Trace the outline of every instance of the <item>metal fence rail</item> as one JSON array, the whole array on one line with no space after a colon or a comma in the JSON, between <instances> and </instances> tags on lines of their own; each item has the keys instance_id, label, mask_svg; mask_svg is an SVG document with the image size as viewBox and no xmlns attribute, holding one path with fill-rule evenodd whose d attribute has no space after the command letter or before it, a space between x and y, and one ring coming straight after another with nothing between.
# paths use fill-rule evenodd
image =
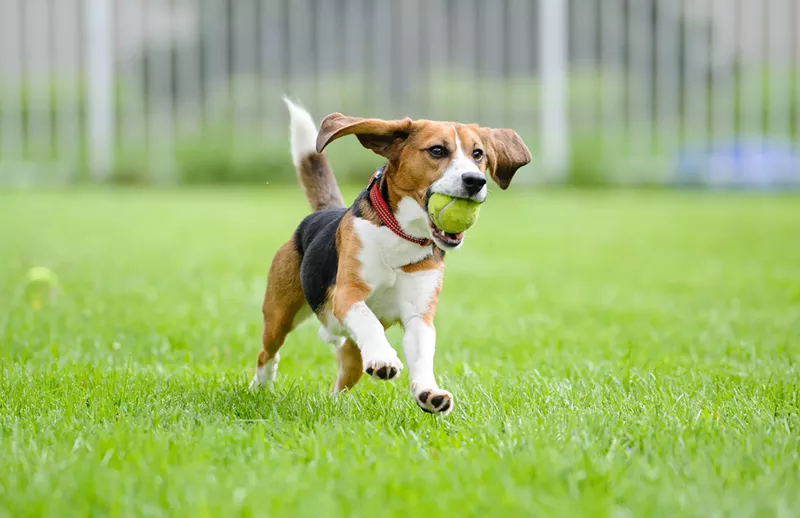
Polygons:
<instances>
[{"instance_id":1,"label":"metal fence rail","mask_svg":"<svg viewBox=\"0 0 800 518\"><path fill-rule=\"evenodd\" d=\"M70 181L87 170L96 181L123 167L145 168L160 182L174 181L180 151L191 145L220 148L235 157L276 139L285 140L286 115L279 99L285 93L302 100L318 118L332 111L384 117L407 116L479 122L486 125L515 127L531 144L540 170L563 175L569 162L584 174L609 174L619 180L675 180L687 173L722 182L737 172L724 160L739 160L750 146L761 150L759 172L800 175L792 158L800 152L800 0L65 0L0 0L0 178L6 182Z\"/></svg>"}]
</instances>

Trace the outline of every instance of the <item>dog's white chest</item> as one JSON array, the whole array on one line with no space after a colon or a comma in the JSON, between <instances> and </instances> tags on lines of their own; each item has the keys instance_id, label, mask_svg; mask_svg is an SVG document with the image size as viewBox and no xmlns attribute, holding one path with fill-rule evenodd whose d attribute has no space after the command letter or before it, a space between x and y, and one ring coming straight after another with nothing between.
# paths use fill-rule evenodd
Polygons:
<instances>
[{"instance_id":1,"label":"dog's white chest","mask_svg":"<svg viewBox=\"0 0 800 518\"><path fill-rule=\"evenodd\" d=\"M395 234L387 227L378 227L367 221L356 218L354 222L354 229L361 243L361 249L357 255L362 267L360 273L362 280L374 290L383 287L393 287L397 281L397 276L403 266L418 263L432 254L432 246L421 246L401 238Z\"/></svg>"},{"instance_id":2,"label":"dog's white chest","mask_svg":"<svg viewBox=\"0 0 800 518\"><path fill-rule=\"evenodd\" d=\"M387 227L378 227L366 221L355 219L355 230L362 244L362 248L358 256L362 268L360 273L363 282L369 286L372 292L366 301L367 305L378 318L386 320L402 319L414 314L422 314L426 311L432 296L441 279L441 271L437 269L408 273L402 270L403 266L420 262L432 254L432 246L423 247L403 239L396 235Z\"/></svg>"},{"instance_id":3,"label":"dog's white chest","mask_svg":"<svg viewBox=\"0 0 800 518\"><path fill-rule=\"evenodd\" d=\"M367 305L379 319L389 321L399 320L404 321L410 318L427 314L433 296L438 287L441 280L441 270L435 269L409 273L398 271L395 275L395 282L393 286L381 287L376 288L367 300Z\"/></svg>"}]
</instances>

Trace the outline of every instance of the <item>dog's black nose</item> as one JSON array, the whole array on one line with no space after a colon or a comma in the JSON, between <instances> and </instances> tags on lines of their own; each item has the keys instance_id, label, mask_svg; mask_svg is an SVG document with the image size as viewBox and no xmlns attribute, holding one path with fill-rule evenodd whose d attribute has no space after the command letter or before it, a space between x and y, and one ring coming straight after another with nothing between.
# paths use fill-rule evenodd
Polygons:
<instances>
[{"instance_id":1,"label":"dog's black nose","mask_svg":"<svg viewBox=\"0 0 800 518\"><path fill-rule=\"evenodd\" d=\"M462 181L466 190L469 195L475 195L485 186L486 182L484 175L477 173L471 172L469 173L464 173L462 176Z\"/></svg>"}]
</instances>

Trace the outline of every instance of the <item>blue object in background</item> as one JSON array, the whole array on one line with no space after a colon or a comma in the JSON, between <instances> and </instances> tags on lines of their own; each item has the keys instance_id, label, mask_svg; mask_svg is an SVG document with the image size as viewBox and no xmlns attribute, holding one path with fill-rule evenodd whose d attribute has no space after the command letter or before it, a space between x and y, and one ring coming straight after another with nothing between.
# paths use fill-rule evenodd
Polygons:
<instances>
[{"instance_id":1,"label":"blue object in background","mask_svg":"<svg viewBox=\"0 0 800 518\"><path fill-rule=\"evenodd\" d=\"M702 185L710 187L727 187L768 189L795 188L800 187L800 149L796 149L789 143L760 140L727 142L701 149L685 149L679 154L676 175L677 183L683 185Z\"/></svg>"}]
</instances>

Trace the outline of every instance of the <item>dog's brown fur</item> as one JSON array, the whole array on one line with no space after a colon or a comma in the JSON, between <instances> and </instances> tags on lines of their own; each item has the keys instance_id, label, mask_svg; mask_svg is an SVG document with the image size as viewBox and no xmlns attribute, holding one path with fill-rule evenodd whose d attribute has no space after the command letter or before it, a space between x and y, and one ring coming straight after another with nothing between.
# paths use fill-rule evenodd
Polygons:
<instances>
[{"instance_id":1,"label":"dog's brown fur","mask_svg":"<svg viewBox=\"0 0 800 518\"><path fill-rule=\"evenodd\" d=\"M313 212L337 207L344 207L343 198L326 156L320 153L305 155L297 168L300 181Z\"/></svg>"},{"instance_id":2,"label":"dog's brown fur","mask_svg":"<svg viewBox=\"0 0 800 518\"><path fill-rule=\"evenodd\" d=\"M275 357L295 323L296 316L305 304L301 283L300 272L300 256L291 240L280 247L273 260L268 276L268 281L262 308L264 326L262 336L262 343L263 347L258 356L258 367L263 367L267 362Z\"/></svg>"}]
</instances>

